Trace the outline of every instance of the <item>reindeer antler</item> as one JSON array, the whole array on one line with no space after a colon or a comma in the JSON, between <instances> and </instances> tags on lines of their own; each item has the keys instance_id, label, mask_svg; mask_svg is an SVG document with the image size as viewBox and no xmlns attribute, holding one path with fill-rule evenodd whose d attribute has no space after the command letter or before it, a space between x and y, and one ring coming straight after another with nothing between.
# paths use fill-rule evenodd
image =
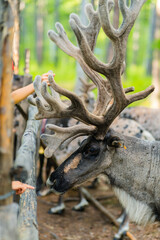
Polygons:
<instances>
[{"instance_id":1,"label":"reindeer antler","mask_svg":"<svg viewBox=\"0 0 160 240\"><path fill-rule=\"evenodd\" d=\"M153 85L145 90L138 93L132 95L126 96L122 85L121 78L121 73L123 65L125 58L126 49L126 45L129 33L143 4L146 0L132 1L130 7L128 8L124 0L119 1L119 5L123 16L123 21L119 29L115 29L112 25L109 18L109 4L114 1L108 0L99 0L99 7L98 9L100 21L103 29L106 34L111 40L113 44L114 54L113 58L110 62L106 64L100 61L95 57L88 44L86 38L81 30L78 25L74 22L71 26L76 36L83 58L88 66L95 71L100 73L104 75L109 81L111 87L113 99L113 103L110 107L106 103L105 109L103 104L103 111L104 121L102 125L98 127L97 134L97 138L102 139L109 127L113 121L126 106L133 102L144 98L150 94L154 89ZM98 108L94 112L98 113Z\"/></svg>"},{"instance_id":2,"label":"reindeer antler","mask_svg":"<svg viewBox=\"0 0 160 240\"><path fill-rule=\"evenodd\" d=\"M147 0L131 0L130 8L127 6L125 0L119 0L119 7L122 13L123 19L121 26L117 29L113 27L109 18L109 14L114 2L111 0L99 0L98 11L94 11L91 5L87 5L86 10L90 23L86 26L82 25L77 15L71 13L70 20L70 25L76 36L79 47L73 45L69 40L62 25L60 23L56 23L58 34L53 31L49 31L48 34L51 40L55 42L57 46L63 50L63 51L77 60L86 74L96 86L98 90L98 94L96 103L93 112L88 111L82 99L75 94L57 85L51 76L49 76L51 91L51 95L47 90L47 85L43 82L40 88L38 82L35 90L38 94L37 100L31 102L36 104L39 112L36 116L37 119L57 117L59 118L68 117L72 117L88 125L86 129L83 124L75 126L71 129L65 129L61 130L57 127L52 127L58 136L56 147L62 142L69 138L71 139L76 136L95 133L97 139L103 139L110 125L123 109L131 103L146 97L155 89L152 85L145 90L128 96L125 93L133 91L133 87L125 89L122 88L121 75L124 65L127 41L129 33L143 4ZM101 25L105 33L111 40L113 45L114 53L113 59L107 64L100 61L94 56L93 51L100 28ZM57 93L65 96L70 99L70 104L69 106L63 103ZM49 142L50 137L44 135L45 142ZM39 81L39 77L35 79L36 82ZM104 78L99 74L103 74L106 78Z\"/></svg>"}]
</instances>

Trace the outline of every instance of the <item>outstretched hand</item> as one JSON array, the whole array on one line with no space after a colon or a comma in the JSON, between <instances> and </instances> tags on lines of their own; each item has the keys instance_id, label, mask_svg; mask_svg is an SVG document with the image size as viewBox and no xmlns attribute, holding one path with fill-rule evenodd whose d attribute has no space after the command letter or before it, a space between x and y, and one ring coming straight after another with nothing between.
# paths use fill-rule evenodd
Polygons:
<instances>
[{"instance_id":1,"label":"outstretched hand","mask_svg":"<svg viewBox=\"0 0 160 240\"><path fill-rule=\"evenodd\" d=\"M12 189L15 190L17 195L24 193L26 190L27 189L34 189L34 187L30 185L22 183L19 181L12 181Z\"/></svg>"},{"instance_id":2,"label":"outstretched hand","mask_svg":"<svg viewBox=\"0 0 160 240\"><path fill-rule=\"evenodd\" d=\"M50 71L48 72L43 74L41 77L42 82L45 81L48 85L49 86L50 85L48 80L48 76L51 75L53 75L54 78L55 74Z\"/></svg>"}]
</instances>

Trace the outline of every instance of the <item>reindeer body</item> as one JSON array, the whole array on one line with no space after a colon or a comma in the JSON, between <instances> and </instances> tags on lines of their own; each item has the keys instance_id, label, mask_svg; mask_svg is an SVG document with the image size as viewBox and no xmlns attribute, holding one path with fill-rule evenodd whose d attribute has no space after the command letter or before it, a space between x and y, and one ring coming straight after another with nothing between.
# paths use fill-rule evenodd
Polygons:
<instances>
[{"instance_id":1,"label":"reindeer body","mask_svg":"<svg viewBox=\"0 0 160 240\"><path fill-rule=\"evenodd\" d=\"M159 109L155 109L144 107L130 107L132 108L128 108L122 111L121 115L120 113L120 118L124 118L132 120L134 120L143 126L146 130L150 132L154 138L158 141L160 141L160 124L159 126L160 120L160 113Z\"/></svg>"}]
</instances>

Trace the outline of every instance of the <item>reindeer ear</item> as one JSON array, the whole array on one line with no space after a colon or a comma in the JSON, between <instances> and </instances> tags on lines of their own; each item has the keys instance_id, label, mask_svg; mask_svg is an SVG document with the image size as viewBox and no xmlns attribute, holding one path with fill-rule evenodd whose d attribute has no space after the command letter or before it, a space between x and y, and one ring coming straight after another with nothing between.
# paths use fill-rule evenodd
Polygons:
<instances>
[{"instance_id":1,"label":"reindeer ear","mask_svg":"<svg viewBox=\"0 0 160 240\"><path fill-rule=\"evenodd\" d=\"M113 136L107 139L107 145L110 147L118 148L122 148L126 149L126 148L124 144L123 140L116 136Z\"/></svg>"}]
</instances>

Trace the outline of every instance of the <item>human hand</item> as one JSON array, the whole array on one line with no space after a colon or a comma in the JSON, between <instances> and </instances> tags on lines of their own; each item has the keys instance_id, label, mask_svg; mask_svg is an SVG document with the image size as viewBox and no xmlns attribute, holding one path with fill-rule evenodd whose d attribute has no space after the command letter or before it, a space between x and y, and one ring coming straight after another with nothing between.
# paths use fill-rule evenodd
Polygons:
<instances>
[{"instance_id":1,"label":"human hand","mask_svg":"<svg viewBox=\"0 0 160 240\"><path fill-rule=\"evenodd\" d=\"M49 86L50 85L48 80L48 76L51 75L53 75L54 78L55 74L50 71L46 73L45 73L41 76L41 80L42 82L45 81L48 85Z\"/></svg>"},{"instance_id":2,"label":"human hand","mask_svg":"<svg viewBox=\"0 0 160 240\"><path fill-rule=\"evenodd\" d=\"M24 193L26 190L27 189L34 189L34 187L30 185L22 183L19 181L12 181L12 189L15 190L17 195Z\"/></svg>"}]
</instances>

